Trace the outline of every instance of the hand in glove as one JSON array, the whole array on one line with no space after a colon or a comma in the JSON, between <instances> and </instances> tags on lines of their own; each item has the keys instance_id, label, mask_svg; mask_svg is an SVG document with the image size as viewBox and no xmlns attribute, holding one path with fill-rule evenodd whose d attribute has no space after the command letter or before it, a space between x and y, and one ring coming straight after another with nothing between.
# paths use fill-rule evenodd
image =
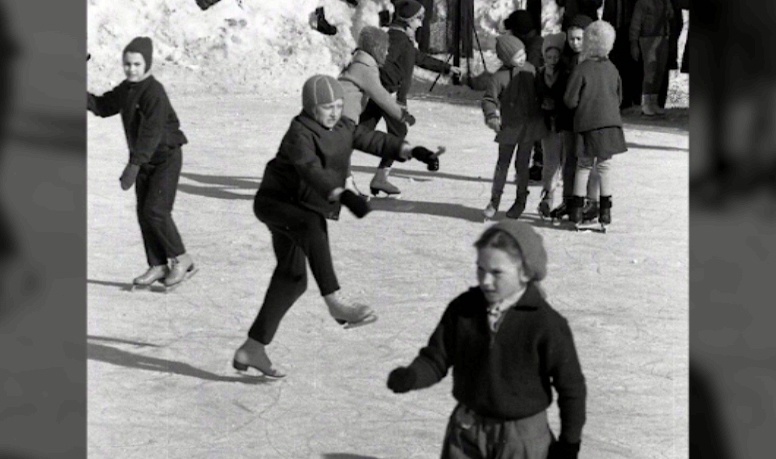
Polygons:
<instances>
[{"instance_id":1,"label":"hand in glove","mask_svg":"<svg viewBox=\"0 0 776 459\"><path fill-rule=\"evenodd\" d=\"M491 118L486 121L487 126L493 130L497 133L500 132L501 128L501 123L499 118Z\"/></svg>"},{"instance_id":2,"label":"hand in glove","mask_svg":"<svg viewBox=\"0 0 776 459\"><path fill-rule=\"evenodd\" d=\"M445 151L441 146L439 152L433 152L422 146L418 146L411 149L411 153L412 157L426 164L428 171L435 171L439 170L439 161L438 156Z\"/></svg>"},{"instance_id":3,"label":"hand in glove","mask_svg":"<svg viewBox=\"0 0 776 459\"><path fill-rule=\"evenodd\" d=\"M402 110L402 116L401 121L409 125L409 126L413 126L414 125L416 121L415 117L408 112L407 109L403 107Z\"/></svg>"},{"instance_id":4,"label":"hand in glove","mask_svg":"<svg viewBox=\"0 0 776 459\"><path fill-rule=\"evenodd\" d=\"M640 51L638 42L633 41L635 42L631 42L630 47L631 56L633 60L638 61L640 57Z\"/></svg>"},{"instance_id":5,"label":"hand in glove","mask_svg":"<svg viewBox=\"0 0 776 459\"><path fill-rule=\"evenodd\" d=\"M123 172L120 178L121 188L125 191L132 187L135 182L140 169L139 165L128 163Z\"/></svg>"},{"instance_id":6,"label":"hand in glove","mask_svg":"<svg viewBox=\"0 0 776 459\"><path fill-rule=\"evenodd\" d=\"M417 374L413 369L405 367L398 367L392 371L389 375L387 383L387 387L395 393L405 393L411 390L414 386L417 379Z\"/></svg>"},{"instance_id":7,"label":"hand in glove","mask_svg":"<svg viewBox=\"0 0 776 459\"><path fill-rule=\"evenodd\" d=\"M577 459L580 447L580 443L569 443L561 441L556 441L551 444L549 450L547 458L550 459Z\"/></svg>"},{"instance_id":8,"label":"hand in glove","mask_svg":"<svg viewBox=\"0 0 776 459\"><path fill-rule=\"evenodd\" d=\"M341 204L348 208L358 219L362 218L371 211L368 201L350 190L344 190L339 197Z\"/></svg>"}]
</instances>

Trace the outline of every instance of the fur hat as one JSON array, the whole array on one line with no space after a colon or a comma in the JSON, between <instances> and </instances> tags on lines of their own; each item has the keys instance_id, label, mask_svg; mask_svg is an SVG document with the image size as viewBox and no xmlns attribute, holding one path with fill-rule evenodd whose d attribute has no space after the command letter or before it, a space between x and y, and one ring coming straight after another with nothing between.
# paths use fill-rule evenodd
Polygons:
<instances>
[{"instance_id":1,"label":"fur hat","mask_svg":"<svg viewBox=\"0 0 776 459\"><path fill-rule=\"evenodd\" d=\"M414 18L423 8L422 4L415 0L398 0L395 5L395 17L404 21L408 21Z\"/></svg>"},{"instance_id":2,"label":"fur hat","mask_svg":"<svg viewBox=\"0 0 776 459\"><path fill-rule=\"evenodd\" d=\"M509 15L503 22L505 28L511 31L515 36L523 36L534 30L535 30L534 21L530 13L526 10L516 10Z\"/></svg>"},{"instance_id":3,"label":"fur hat","mask_svg":"<svg viewBox=\"0 0 776 459\"><path fill-rule=\"evenodd\" d=\"M314 117L314 110L317 105L331 103L338 99L344 99L344 92L342 87L336 79L330 76L318 74L311 77L304 83L302 91L302 100L303 110L309 115Z\"/></svg>"},{"instance_id":4,"label":"fur hat","mask_svg":"<svg viewBox=\"0 0 776 459\"><path fill-rule=\"evenodd\" d=\"M143 56L145 63L145 72L149 71L152 65L153 45L151 38L141 36L133 39L124 49L121 56L129 52L138 53Z\"/></svg>"},{"instance_id":5,"label":"fur hat","mask_svg":"<svg viewBox=\"0 0 776 459\"><path fill-rule=\"evenodd\" d=\"M544 55L549 48L555 48L562 52L564 48L566 40L566 35L563 31L558 33L555 33L545 36L542 45L542 54Z\"/></svg>"},{"instance_id":6,"label":"fur hat","mask_svg":"<svg viewBox=\"0 0 776 459\"><path fill-rule=\"evenodd\" d=\"M578 14L572 18L569 22L567 29L576 28L585 29L594 21L590 17L582 14Z\"/></svg>"},{"instance_id":7,"label":"fur hat","mask_svg":"<svg viewBox=\"0 0 776 459\"><path fill-rule=\"evenodd\" d=\"M388 50L389 42L389 38L388 33L378 27L370 26L366 26L361 29L358 38L358 48L371 55L376 60L379 65L383 64Z\"/></svg>"},{"instance_id":8,"label":"fur hat","mask_svg":"<svg viewBox=\"0 0 776 459\"><path fill-rule=\"evenodd\" d=\"M510 219L505 219L489 227L485 232L501 231L508 234L517 244L522 255L522 263L528 273L532 275L532 280L537 281L541 281L547 275L547 254L543 242L542 236L536 232L532 226L524 222Z\"/></svg>"},{"instance_id":9,"label":"fur hat","mask_svg":"<svg viewBox=\"0 0 776 459\"><path fill-rule=\"evenodd\" d=\"M522 41L513 35L503 34L496 37L496 53L500 60L506 64L509 64L516 53L525 47Z\"/></svg>"},{"instance_id":10,"label":"fur hat","mask_svg":"<svg viewBox=\"0 0 776 459\"><path fill-rule=\"evenodd\" d=\"M586 57L607 57L612 50L616 36L616 32L613 26L607 22L602 20L598 20L590 24L584 31L583 50Z\"/></svg>"}]
</instances>

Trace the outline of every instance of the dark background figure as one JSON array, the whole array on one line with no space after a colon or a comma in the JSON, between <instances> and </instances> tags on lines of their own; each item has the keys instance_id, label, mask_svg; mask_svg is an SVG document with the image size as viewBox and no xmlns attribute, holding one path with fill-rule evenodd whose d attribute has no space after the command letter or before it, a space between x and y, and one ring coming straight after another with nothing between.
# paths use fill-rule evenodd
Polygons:
<instances>
[{"instance_id":1,"label":"dark background figure","mask_svg":"<svg viewBox=\"0 0 776 459\"><path fill-rule=\"evenodd\" d=\"M635 66L631 56L628 35L631 20L636 0L605 0L602 19L613 25L617 35L615 40L614 47L610 55L610 59L617 68L621 76L623 87L623 99L620 109L625 109L640 105L641 99L643 72L643 65L640 60Z\"/></svg>"},{"instance_id":2,"label":"dark background figure","mask_svg":"<svg viewBox=\"0 0 776 459\"><path fill-rule=\"evenodd\" d=\"M670 71L679 69L678 60L678 43L683 27L683 23L682 8L681 4L683 0L670 0L673 11L673 16L670 22L670 28L668 48L668 64L664 71L660 89L658 95L658 106L665 109L670 81ZM684 2L689 4L689 0L684 0Z\"/></svg>"},{"instance_id":3,"label":"dark background figure","mask_svg":"<svg viewBox=\"0 0 776 459\"><path fill-rule=\"evenodd\" d=\"M598 12L605 0L556 0L557 6L564 8L561 30L565 32L568 28L570 22L576 15L581 14L589 17L594 21L600 19Z\"/></svg>"}]
</instances>

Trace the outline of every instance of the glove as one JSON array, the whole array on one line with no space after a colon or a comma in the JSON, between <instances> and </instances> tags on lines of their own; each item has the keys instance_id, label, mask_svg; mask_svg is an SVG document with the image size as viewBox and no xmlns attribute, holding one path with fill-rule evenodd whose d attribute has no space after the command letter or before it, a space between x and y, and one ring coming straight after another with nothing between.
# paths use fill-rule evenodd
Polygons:
<instances>
[{"instance_id":1,"label":"glove","mask_svg":"<svg viewBox=\"0 0 776 459\"><path fill-rule=\"evenodd\" d=\"M547 459L577 459L580 447L580 443L569 443L561 441L551 443Z\"/></svg>"},{"instance_id":2,"label":"glove","mask_svg":"<svg viewBox=\"0 0 776 459\"><path fill-rule=\"evenodd\" d=\"M411 151L412 157L426 164L428 171L437 171L439 168L439 160L436 153L421 146L416 146Z\"/></svg>"},{"instance_id":3,"label":"glove","mask_svg":"<svg viewBox=\"0 0 776 459\"><path fill-rule=\"evenodd\" d=\"M346 206L358 219L362 218L371 211L368 201L350 190L345 190L340 195L339 199L342 205Z\"/></svg>"},{"instance_id":4,"label":"glove","mask_svg":"<svg viewBox=\"0 0 776 459\"><path fill-rule=\"evenodd\" d=\"M501 130L501 126L500 119L498 118L491 118L486 121L487 126L493 130L497 133Z\"/></svg>"},{"instance_id":5,"label":"glove","mask_svg":"<svg viewBox=\"0 0 776 459\"><path fill-rule=\"evenodd\" d=\"M387 387L395 393L406 393L412 389L417 379L417 374L413 369L405 367L398 367L392 371L389 375L387 383Z\"/></svg>"},{"instance_id":6,"label":"glove","mask_svg":"<svg viewBox=\"0 0 776 459\"><path fill-rule=\"evenodd\" d=\"M633 60L638 61L640 57L640 51L638 43L638 42L633 41L630 46L631 56Z\"/></svg>"},{"instance_id":7,"label":"glove","mask_svg":"<svg viewBox=\"0 0 776 459\"><path fill-rule=\"evenodd\" d=\"M416 121L415 117L408 112L406 108L402 108L402 117L401 121L409 125L409 126L413 126L414 125Z\"/></svg>"},{"instance_id":8,"label":"glove","mask_svg":"<svg viewBox=\"0 0 776 459\"><path fill-rule=\"evenodd\" d=\"M120 178L121 188L126 191L126 190L130 189L135 182L140 169L139 165L128 163L123 172Z\"/></svg>"}]
</instances>

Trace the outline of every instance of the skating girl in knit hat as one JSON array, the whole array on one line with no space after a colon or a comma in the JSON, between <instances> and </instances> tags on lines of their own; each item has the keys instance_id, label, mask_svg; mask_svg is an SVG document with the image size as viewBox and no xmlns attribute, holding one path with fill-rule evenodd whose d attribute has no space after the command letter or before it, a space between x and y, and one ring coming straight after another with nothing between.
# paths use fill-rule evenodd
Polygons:
<instances>
[{"instance_id":1,"label":"skating girl in knit hat","mask_svg":"<svg viewBox=\"0 0 776 459\"><path fill-rule=\"evenodd\" d=\"M249 331L247 339L234 355L233 366L239 370L256 369L269 377L278 378L286 375L273 366L264 348L271 343L284 315L307 289L307 264L332 317L339 323L348 326L360 325L376 321L376 315L369 306L343 300L332 261L326 219L337 220L342 204L358 218L364 217L370 210L367 200L344 188L353 148L383 157L389 157L402 161L415 158L427 164L430 170L437 170L440 164L436 154L420 146L412 148L400 138L380 132L357 128L353 120L342 116L344 92L336 78L318 74L307 80L302 89L302 112L294 118L280 145L277 155L267 163L254 203L254 213L269 229L277 262L260 311Z\"/></svg>"},{"instance_id":2,"label":"skating girl in knit hat","mask_svg":"<svg viewBox=\"0 0 776 459\"><path fill-rule=\"evenodd\" d=\"M508 218L516 219L520 217L525 207L528 191L530 154L534 142L542 139L548 132L544 122L536 94L535 81L536 68L526 61L526 53L522 42L514 36L505 34L496 38L496 53L504 65L492 77L484 95L481 104L487 126L496 132L495 140L499 146L490 200L483 213L486 219L493 218L499 207L510 164L516 148L517 191L515 201L506 214Z\"/></svg>"},{"instance_id":3,"label":"skating girl in knit hat","mask_svg":"<svg viewBox=\"0 0 776 459\"><path fill-rule=\"evenodd\" d=\"M475 244L478 285L461 294L450 303L429 340L409 366L396 368L389 374L387 385L395 394L430 387L444 378L452 366L452 392L457 404L450 417L442 450L442 459L468 458L576 459L586 418L586 385L567 320L549 305L539 284L546 274L547 255L540 235L528 224L511 220L504 220L485 230ZM557 392L561 423L560 433L556 442L548 425L546 411L553 399L552 388Z\"/></svg>"},{"instance_id":4,"label":"skating girl in knit hat","mask_svg":"<svg viewBox=\"0 0 776 459\"><path fill-rule=\"evenodd\" d=\"M578 139L581 137L582 147L578 149L578 155L573 200L570 204L569 219L577 225L583 218L582 206L591 171L595 170L599 175L600 196L599 223L604 226L611 222L610 210L612 206L611 160L613 155L627 151L619 108L622 100L622 84L619 73L608 57L615 41L615 30L607 21L596 21L585 29L583 59L569 78L564 100L568 107L575 110L574 117L574 131Z\"/></svg>"},{"instance_id":5,"label":"skating girl in knit hat","mask_svg":"<svg viewBox=\"0 0 776 459\"><path fill-rule=\"evenodd\" d=\"M129 149L129 160L120 178L121 188L127 190L135 185L137 204L137 214L149 267L146 272L133 280L133 286L149 286L157 281L163 281L165 286L170 287L180 283L196 270L191 256L187 253L177 228L172 218L172 211L182 165L182 155L181 146L188 142L181 130L179 120L162 85L151 74L153 47L151 39L147 37L137 37L126 46L122 55L126 79L116 87L99 97L87 92L87 109L99 117L109 117L120 113Z\"/></svg>"}]
</instances>

